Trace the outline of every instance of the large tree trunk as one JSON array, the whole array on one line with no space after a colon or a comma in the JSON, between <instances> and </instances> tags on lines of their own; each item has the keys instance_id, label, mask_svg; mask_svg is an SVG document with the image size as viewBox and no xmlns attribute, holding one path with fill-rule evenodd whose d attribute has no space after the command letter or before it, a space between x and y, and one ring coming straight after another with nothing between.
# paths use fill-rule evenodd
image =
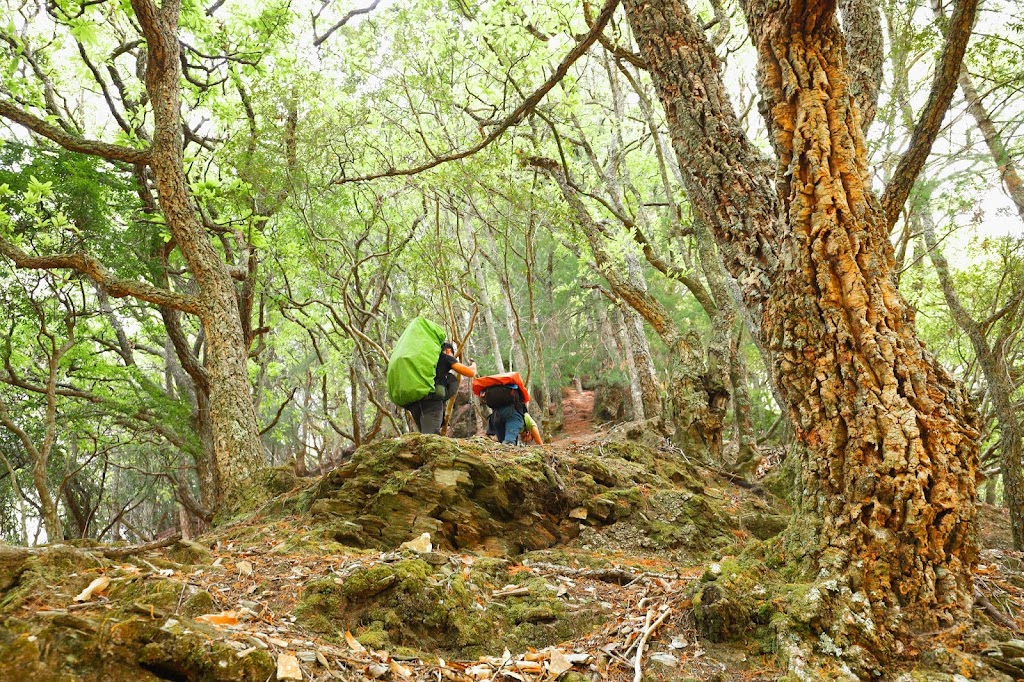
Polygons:
<instances>
[{"instance_id":1,"label":"large tree trunk","mask_svg":"<svg viewBox=\"0 0 1024 682\"><path fill-rule=\"evenodd\" d=\"M199 292L201 318L207 341L206 351L217 497L231 505L251 482L253 474L266 464L249 386L247 367L247 349L240 320L237 295L230 272L197 219L191 203L183 168L183 144L180 114L180 49L177 33L179 2L171 0L158 9L150 0L133 0L132 4L146 39L147 50L146 87L153 109L155 127L150 164L155 178L160 204L169 229L193 276Z\"/></svg>"},{"instance_id":2,"label":"large tree trunk","mask_svg":"<svg viewBox=\"0 0 1024 682\"><path fill-rule=\"evenodd\" d=\"M913 315L895 286L892 250L884 217L871 193L859 113L849 89L844 43L831 3L747 1L745 8L758 54L760 86L778 163L774 187L760 157L743 134L721 81L717 59L686 7L678 0L626 0L627 14L659 94L691 199L707 218L732 274L737 278L777 377L778 387L802 444L801 525L818 539L809 556L822 585L814 636L827 635L861 675L882 668L912 632L926 632L967 618L973 599L971 570L978 554L974 536L977 418L962 389L923 348L915 333Z\"/></svg>"}]
</instances>

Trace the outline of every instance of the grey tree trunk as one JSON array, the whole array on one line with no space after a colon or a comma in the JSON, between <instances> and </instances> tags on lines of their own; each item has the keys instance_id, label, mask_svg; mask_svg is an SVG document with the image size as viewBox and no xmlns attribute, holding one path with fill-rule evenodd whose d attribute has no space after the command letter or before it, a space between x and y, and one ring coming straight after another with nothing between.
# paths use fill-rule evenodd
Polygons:
<instances>
[{"instance_id":1,"label":"grey tree trunk","mask_svg":"<svg viewBox=\"0 0 1024 682\"><path fill-rule=\"evenodd\" d=\"M636 330L636 326L630 318L630 313L637 314L629 308L625 314L617 306L614 311L614 322L623 356L628 380L628 393L630 397L631 417L635 420L642 420L646 418L637 357L634 352L635 344L634 338Z\"/></svg>"},{"instance_id":2,"label":"grey tree trunk","mask_svg":"<svg viewBox=\"0 0 1024 682\"><path fill-rule=\"evenodd\" d=\"M481 307L484 320L484 324L497 374L506 371L497 329L493 307L488 290L485 273L479 257L478 248L471 248L470 267L473 273L477 291L477 296ZM463 222L470 237L469 244L479 244L476 231L472 225L468 209L463 216Z\"/></svg>"},{"instance_id":3,"label":"grey tree trunk","mask_svg":"<svg viewBox=\"0 0 1024 682\"><path fill-rule=\"evenodd\" d=\"M921 231L954 322L968 336L984 378L998 424L1001 444L1000 453L1000 470L1009 516L1014 549L1024 550L1024 475L1022 471L1022 457L1024 453L1024 417L1015 406L1013 397L1016 387L1011 378L1011 373L1001 354L991 348L985 334L984 326L974 319L964 306L957 291L943 252L936 238L933 219L929 206L923 206L919 213Z\"/></svg>"},{"instance_id":4,"label":"grey tree trunk","mask_svg":"<svg viewBox=\"0 0 1024 682\"><path fill-rule=\"evenodd\" d=\"M159 203L169 229L198 287L199 313L207 339L206 353L213 446L216 498L230 506L238 502L256 473L266 465L249 384L247 362L248 349L243 333L236 290L229 270L215 249L193 210L184 172L180 96L181 63L178 24L180 5L179 0L168 0L158 7L150 0L133 0L132 5L146 39L147 55L145 84L153 110L154 130L150 161L158 192Z\"/></svg>"},{"instance_id":5,"label":"grey tree trunk","mask_svg":"<svg viewBox=\"0 0 1024 682\"><path fill-rule=\"evenodd\" d=\"M637 367L640 394L643 402L646 418L658 416L662 413L662 394L642 316L638 312L631 310L627 317L627 332L633 346L633 354ZM648 289L645 277L638 257L632 252L627 252L625 258L628 281L639 291L646 294Z\"/></svg>"}]
</instances>

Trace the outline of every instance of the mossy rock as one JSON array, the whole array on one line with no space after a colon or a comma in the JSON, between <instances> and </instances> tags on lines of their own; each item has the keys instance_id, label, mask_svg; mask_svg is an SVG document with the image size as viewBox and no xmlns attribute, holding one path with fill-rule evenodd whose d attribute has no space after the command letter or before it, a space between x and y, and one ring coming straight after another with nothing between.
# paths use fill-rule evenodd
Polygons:
<instances>
[{"instance_id":1,"label":"mossy rock","mask_svg":"<svg viewBox=\"0 0 1024 682\"><path fill-rule=\"evenodd\" d=\"M470 590L462 575L435 574L433 566L419 559L409 559L357 571L344 580L330 578L308 582L295 614L302 625L320 633L337 636L349 629L367 645L382 648L390 646L412 646L448 652L487 648L493 633L491 627L480 615Z\"/></svg>"},{"instance_id":2,"label":"mossy rock","mask_svg":"<svg viewBox=\"0 0 1024 682\"><path fill-rule=\"evenodd\" d=\"M237 657L235 650L219 642L211 641L196 633L171 633L148 624L124 640L136 654L135 659L142 668L156 673L163 679L202 680L212 682L233 682L239 680L268 680L276 669L275 662L266 651L256 650L241 658Z\"/></svg>"},{"instance_id":3,"label":"mossy rock","mask_svg":"<svg viewBox=\"0 0 1024 682\"><path fill-rule=\"evenodd\" d=\"M270 494L279 494L288 492L295 488L301 484L301 479L297 476L293 467L289 465L284 466L270 467L261 473L263 480L263 485Z\"/></svg>"},{"instance_id":4,"label":"mossy rock","mask_svg":"<svg viewBox=\"0 0 1024 682\"><path fill-rule=\"evenodd\" d=\"M184 565L200 565L212 563L212 555L210 551L206 546L190 540L180 540L168 550L167 555L172 560Z\"/></svg>"},{"instance_id":5,"label":"mossy rock","mask_svg":"<svg viewBox=\"0 0 1024 682\"><path fill-rule=\"evenodd\" d=\"M750 628L752 620L750 611L745 603L724 586L717 581L705 583L693 600L694 614L698 631L712 642L720 642L738 639Z\"/></svg>"},{"instance_id":6,"label":"mossy rock","mask_svg":"<svg viewBox=\"0 0 1024 682\"><path fill-rule=\"evenodd\" d=\"M360 569L345 579L334 577L308 582L295 614L303 627L339 640L348 629L368 648L393 650L404 648L466 658L499 653L506 647L518 650L544 647L575 638L589 631L605 615L598 604L569 607L540 579L527 572L508 574L509 562L484 558L475 563L467 574L452 571L447 563L433 565L419 557ZM529 587L529 594L498 600L484 599L490 591L510 583Z\"/></svg>"},{"instance_id":7,"label":"mossy rock","mask_svg":"<svg viewBox=\"0 0 1024 682\"><path fill-rule=\"evenodd\" d=\"M740 520L741 527L749 532L756 538L762 540L766 540L774 537L785 530L789 523L789 518L781 515L761 512L757 511L741 515Z\"/></svg>"},{"instance_id":8,"label":"mossy rock","mask_svg":"<svg viewBox=\"0 0 1024 682\"><path fill-rule=\"evenodd\" d=\"M0 593L0 614L13 612L34 595L58 593L66 593L69 598L86 587L97 576L92 572L109 564L95 555L85 553L68 545L57 545L42 552L31 554L23 554L19 559L17 550L6 553L7 561L0 557L0 579L8 585Z\"/></svg>"},{"instance_id":9,"label":"mossy rock","mask_svg":"<svg viewBox=\"0 0 1024 682\"><path fill-rule=\"evenodd\" d=\"M598 528L629 519L644 538L641 545L652 549L685 549L699 552L723 544L715 538L729 538L729 524L713 502L705 498L696 470L678 455L658 451L640 443L625 441L602 442L572 450L509 449L482 439L458 440L429 435L414 434L367 445L357 450L349 462L324 477L308 490L308 513L329 540L356 548L388 550L427 532L434 546L444 550L473 551L506 556L564 545L579 534L582 519L569 513L580 506L588 510L583 524Z\"/></svg>"},{"instance_id":10,"label":"mossy rock","mask_svg":"<svg viewBox=\"0 0 1024 682\"><path fill-rule=\"evenodd\" d=\"M187 617L194 618L200 615L219 612L220 610L217 606L212 596L204 590L198 590L184 601L181 608L181 614Z\"/></svg>"},{"instance_id":11,"label":"mossy rock","mask_svg":"<svg viewBox=\"0 0 1024 682\"><path fill-rule=\"evenodd\" d=\"M24 570L26 561L30 555L26 550L0 543L0 596L16 584L21 574Z\"/></svg>"},{"instance_id":12,"label":"mossy rock","mask_svg":"<svg viewBox=\"0 0 1024 682\"><path fill-rule=\"evenodd\" d=\"M100 622L81 616L68 614L51 618L34 618L30 621L7 620L0 629L0 679L66 682L83 682L95 680L113 680L129 682L146 682L169 679L202 682L264 681L272 675L275 668L274 662L266 652L256 651L239 659L236 651L195 631L177 625L173 632L159 628L160 622L144 617L106 614Z\"/></svg>"}]
</instances>

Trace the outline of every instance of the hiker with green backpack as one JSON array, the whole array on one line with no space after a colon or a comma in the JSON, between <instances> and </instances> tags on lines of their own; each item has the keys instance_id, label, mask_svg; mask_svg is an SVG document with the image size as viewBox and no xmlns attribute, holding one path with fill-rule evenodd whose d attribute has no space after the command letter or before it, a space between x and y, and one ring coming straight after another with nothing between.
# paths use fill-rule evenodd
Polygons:
<instances>
[{"instance_id":1,"label":"hiker with green backpack","mask_svg":"<svg viewBox=\"0 0 1024 682\"><path fill-rule=\"evenodd\" d=\"M443 423L445 402L457 392L459 383L458 374L472 379L476 374L476 364L464 365L455 358L453 344L447 340L444 330L437 324L422 317L416 317L405 330L397 342L388 364L386 377L389 398L396 404L410 412L420 433L439 434Z\"/></svg>"}]
</instances>

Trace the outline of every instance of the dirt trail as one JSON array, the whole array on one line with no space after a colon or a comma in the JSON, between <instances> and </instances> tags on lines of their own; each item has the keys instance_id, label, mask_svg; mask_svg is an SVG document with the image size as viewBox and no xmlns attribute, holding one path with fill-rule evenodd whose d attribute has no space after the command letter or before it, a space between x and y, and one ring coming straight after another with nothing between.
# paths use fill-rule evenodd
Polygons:
<instances>
[{"instance_id":1,"label":"dirt trail","mask_svg":"<svg viewBox=\"0 0 1024 682\"><path fill-rule=\"evenodd\" d=\"M564 420L562 430L553 437L552 442L557 442L569 440L593 433L594 429L593 419L594 391L577 391L571 388L565 388L563 392L563 402Z\"/></svg>"}]
</instances>

